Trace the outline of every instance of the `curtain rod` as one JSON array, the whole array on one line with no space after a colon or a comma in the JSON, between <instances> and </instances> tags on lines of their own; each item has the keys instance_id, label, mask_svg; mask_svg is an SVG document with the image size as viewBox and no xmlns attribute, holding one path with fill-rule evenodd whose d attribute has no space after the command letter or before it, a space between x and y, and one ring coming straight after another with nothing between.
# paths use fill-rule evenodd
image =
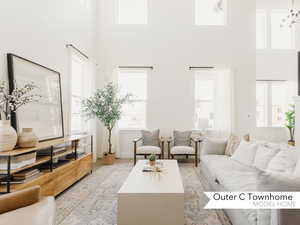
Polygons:
<instances>
[{"instance_id":1,"label":"curtain rod","mask_svg":"<svg viewBox=\"0 0 300 225\"><path fill-rule=\"evenodd\" d=\"M120 66L117 68L124 69L149 69L153 70L155 68L152 66Z\"/></svg>"},{"instance_id":2,"label":"curtain rod","mask_svg":"<svg viewBox=\"0 0 300 225\"><path fill-rule=\"evenodd\" d=\"M288 80L271 80L269 79L270 80L266 79L261 80L259 79L255 81L260 81L265 82L263 81L267 82L270 81L279 82L283 82Z\"/></svg>"},{"instance_id":3,"label":"curtain rod","mask_svg":"<svg viewBox=\"0 0 300 225\"><path fill-rule=\"evenodd\" d=\"M196 69L214 69L214 67L208 66L191 66L190 65L189 70Z\"/></svg>"},{"instance_id":4,"label":"curtain rod","mask_svg":"<svg viewBox=\"0 0 300 225\"><path fill-rule=\"evenodd\" d=\"M66 44L67 49L69 47L70 47L77 51L79 53L86 58L89 59L89 57L84 53L72 44Z\"/></svg>"}]
</instances>

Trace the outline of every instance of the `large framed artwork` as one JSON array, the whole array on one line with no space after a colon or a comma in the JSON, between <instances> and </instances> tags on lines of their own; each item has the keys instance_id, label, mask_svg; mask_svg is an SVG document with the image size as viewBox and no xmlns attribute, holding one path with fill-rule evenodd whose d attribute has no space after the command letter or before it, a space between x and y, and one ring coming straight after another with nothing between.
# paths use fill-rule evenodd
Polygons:
<instances>
[{"instance_id":1,"label":"large framed artwork","mask_svg":"<svg viewBox=\"0 0 300 225\"><path fill-rule=\"evenodd\" d=\"M50 140L64 137L63 114L62 104L61 83L60 73L34 62L19 56L10 53L7 54L9 86L10 92L15 88L15 85L22 86L28 83L32 82L38 87L34 90L35 94L41 95L39 102L31 103L20 108L17 113L13 114L11 119L12 125L19 132L22 128L32 128L40 141Z\"/></svg>"}]
</instances>

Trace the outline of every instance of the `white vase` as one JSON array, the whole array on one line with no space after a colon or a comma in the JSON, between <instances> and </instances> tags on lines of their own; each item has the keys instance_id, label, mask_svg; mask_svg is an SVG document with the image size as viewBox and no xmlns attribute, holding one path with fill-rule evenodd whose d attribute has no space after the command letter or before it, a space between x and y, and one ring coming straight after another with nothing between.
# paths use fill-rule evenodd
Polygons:
<instances>
[{"instance_id":1,"label":"white vase","mask_svg":"<svg viewBox=\"0 0 300 225\"><path fill-rule=\"evenodd\" d=\"M0 120L0 152L3 151L8 151L13 150L16 145L17 141L17 134L14 128L10 125L10 121L8 120Z\"/></svg>"},{"instance_id":2,"label":"white vase","mask_svg":"<svg viewBox=\"0 0 300 225\"><path fill-rule=\"evenodd\" d=\"M27 148L36 147L39 141L37 137L34 133L32 128L23 128L21 133L19 134L18 141L18 146L23 148Z\"/></svg>"}]
</instances>

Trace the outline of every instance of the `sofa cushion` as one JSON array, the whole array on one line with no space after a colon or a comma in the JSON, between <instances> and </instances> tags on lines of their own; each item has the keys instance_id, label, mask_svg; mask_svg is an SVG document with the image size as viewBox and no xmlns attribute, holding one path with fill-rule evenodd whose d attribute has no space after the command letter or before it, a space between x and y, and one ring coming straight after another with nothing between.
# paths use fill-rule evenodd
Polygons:
<instances>
[{"instance_id":1,"label":"sofa cushion","mask_svg":"<svg viewBox=\"0 0 300 225\"><path fill-rule=\"evenodd\" d=\"M204 165L208 174L204 174L206 178L207 176L209 180L214 180L215 184L213 185L218 187L216 191L226 191L231 192L238 191L236 192L251 191L256 191L256 173L257 171L255 167L247 166L237 161L233 160L228 156L222 155L206 155L201 158L202 164L202 168ZM247 223L245 220L245 224L257 225L257 210L253 209L254 210L243 209L245 210L240 210L236 211L247 219Z\"/></svg>"},{"instance_id":2,"label":"sofa cushion","mask_svg":"<svg viewBox=\"0 0 300 225\"><path fill-rule=\"evenodd\" d=\"M229 157L224 155L206 155L201 158L201 162L205 164L205 165L209 171L210 175L220 184L224 186L225 190L224 191L256 191L256 169L253 167L247 166L237 161L233 160Z\"/></svg>"},{"instance_id":3,"label":"sofa cushion","mask_svg":"<svg viewBox=\"0 0 300 225\"><path fill-rule=\"evenodd\" d=\"M177 146L190 146L191 144L191 139L192 131L176 131L176 129L173 133L174 137L174 145Z\"/></svg>"},{"instance_id":4,"label":"sofa cushion","mask_svg":"<svg viewBox=\"0 0 300 225\"><path fill-rule=\"evenodd\" d=\"M297 178L293 176L288 176L285 174L273 172L270 172L258 170L256 174L257 184L257 189L258 191L267 192L299 192L300 190L300 179L299 177Z\"/></svg>"},{"instance_id":5,"label":"sofa cushion","mask_svg":"<svg viewBox=\"0 0 300 225\"><path fill-rule=\"evenodd\" d=\"M247 142L244 140L242 140L238 148L232 156L231 158L243 164L250 166L253 164L255 157L257 149L259 145L257 142Z\"/></svg>"},{"instance_id":6,"label":"sofa cushion","mask_svg":"<svg viewBox=\"0 0 300 225\"><path fill-rule=\"evenodd\" d=\"M227 141L222 139L209 139L209 138L204 140L201 149L201 156L202 154L205 155L211 154L218 155L224 155L226 146L227 145Z\"/></svg>"},{"instance_id":7,"label":"sofa cushion","mask_svg":"<svg viewBox=\"0 0 300 225\"><path fill-rule=\"evenodd\" d=\"M170 151L172 155L173 154L195 154L195 149L193 147L187 146L175 146L173 147L172 147Z\"/></svg>"},{"instance_id":8,"label":"sofa cushion","mask_svg":"<svg viewBox=\"0 0 300 225\"><path fill-rule=\"evenodd\" d=\"M160 147L154 146L141 146L137 148L137 154L160 154L161 152L161 151Z\"/></svg>"},{"instance_id":9,"label":"sofa cushion","mask_svg":"<svg viewBox=\"0 0 300 225\"><path fill-rule=\"evenodd\" d=\"M293 150L282 150L273 157L269 163L267 168L266 170L271 172L286 173L290 174L293 173L298 159L298 155L297 151Z\"/></svg>"},{"instance_id":10,"label":"sofa cushion","mask_svg":"<svg viewBox=\"0 0 300 225\"><path fill-rule=\"evenodd\" d=\"M143 144L145 146L160 146L160 142L159 137L160 130L159 129L157 130L152 131L152 132L147 130L143 130L141 131Z\"/></svg>"},{"instance_id":11,"label":"sofa cushion","mask_svg":"<svg viewBox=\"0 0 300 225\"><path fill-rule=\"evenodd\" d=\"M259 146L256 152L255 158L254 161L254 166L262 170L265 170L267 167L272 158L281 150L278 148L270 148L266 146L262 145L260 146Z\"/></svg>"}]
</instances>

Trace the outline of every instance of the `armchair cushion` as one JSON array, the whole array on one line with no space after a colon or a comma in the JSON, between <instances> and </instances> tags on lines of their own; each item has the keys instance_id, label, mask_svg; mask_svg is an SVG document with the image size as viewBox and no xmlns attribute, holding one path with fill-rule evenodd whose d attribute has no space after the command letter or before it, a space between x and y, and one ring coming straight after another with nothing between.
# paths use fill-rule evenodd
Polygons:
<instances>
[{"instance_id":1,"label":"armchair cushion","mask_svg":"<svg viewBox=\"0 0 300 225\"><path fill-rule=\"evenodd\" d=\"M170 153L173 154L195 154L195 149L193 147L187 146L175 146L171 148Z\"/></svg>"},{"instance_id":2,"label":"armchair cushion","mask_svg":"<svg viewBox=\"0 0 300 225\"><path fill-rule=\"evenodd\" d=\"M186 131L180 132L182 131L176 131L176 129L173 133L174 137L174 146L190 146L191 144L191 139L192 131Z\"/></svg>"},{"instance_id":3,"label":"armchair cushion","mask_svg":"<svg viewBox=\"0 0 300 225\"><path fill-rule=\"evenodd\" d=\"M158 146L159 148L160 144L160 140L159 138L160 130L158 129L159 130L155 130L151 132L151 131L146 130L142 130L141 132L142 136L143 146Z\"/></svg>"},{"instance_id":4,"label":"armchair cushion","mask_svg":"<svg viewBox=\"0 0 300 225\"><path fill-rule=\"evenodd\" d=\"M137 154L161 154L161 148L156 146L141 146L137 148Z\"/></svg>"}]
</instances>

